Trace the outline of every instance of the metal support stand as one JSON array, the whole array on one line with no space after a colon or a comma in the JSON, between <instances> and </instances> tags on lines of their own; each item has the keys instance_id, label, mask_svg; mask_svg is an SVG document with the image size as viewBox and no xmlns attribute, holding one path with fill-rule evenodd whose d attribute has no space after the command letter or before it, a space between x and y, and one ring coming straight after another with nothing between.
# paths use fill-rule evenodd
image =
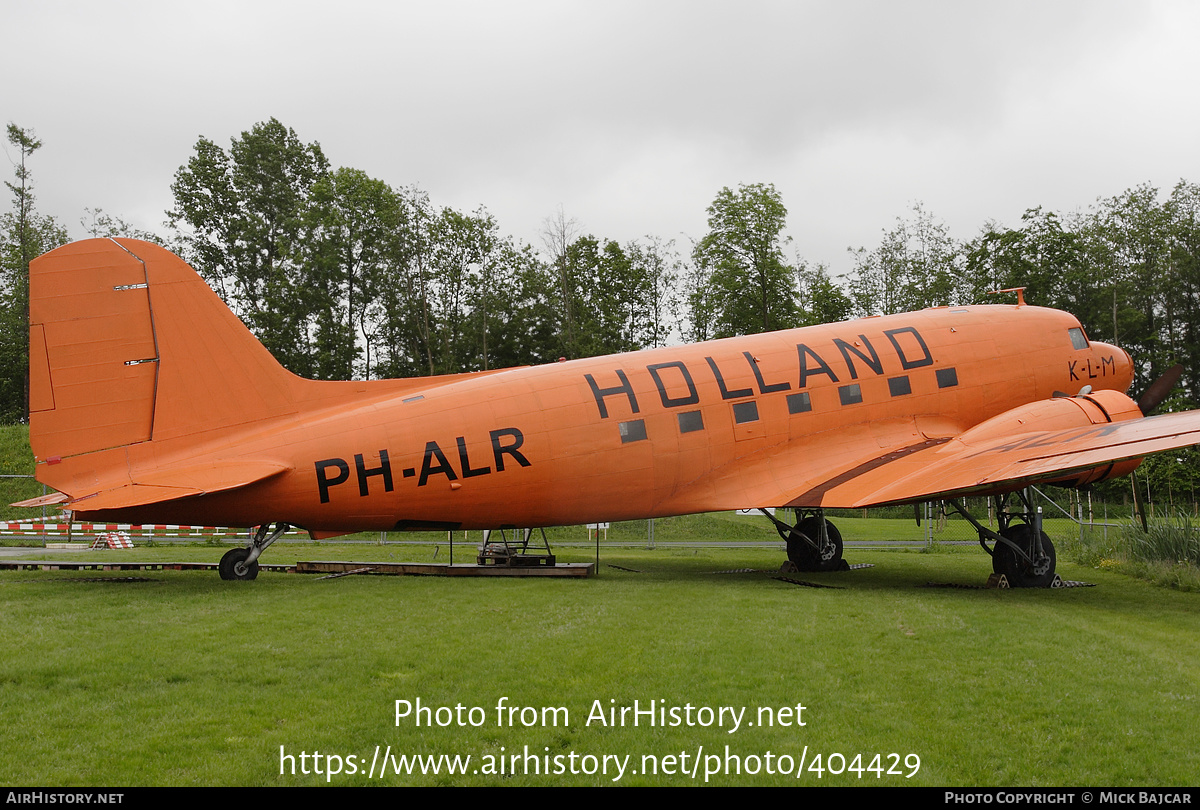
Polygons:
<instances>
[{"instance_id":1,"label":"metal support stand","mask_svg":"<svg viewBox=\"0 0 1200 810\"><path fill-rule=\"evenodd\" d=\"M534 529L513 529L483 530L483 542L476 561L480 565L492 564L509 567L522 566L554 566L557 560L550 547L544 529L539 529L541 536L541 548L535 545L531 550L531 540ZM500 542L494 542L491 538L495 532L500 536ZM505 531L513 531L513 538L511 543ZM517 532L522 532L519 540ZM539 553L543 548L545 553Z\"/></svg>"}]
</instances>

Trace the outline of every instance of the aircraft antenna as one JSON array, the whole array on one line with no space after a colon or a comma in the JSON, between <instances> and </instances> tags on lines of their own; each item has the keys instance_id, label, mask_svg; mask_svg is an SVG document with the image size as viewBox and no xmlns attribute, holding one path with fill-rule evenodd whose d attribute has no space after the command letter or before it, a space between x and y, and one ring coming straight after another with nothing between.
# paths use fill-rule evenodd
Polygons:
<instances>
[{"instance_id":1,"label":"aircraft antenna","mask_svg":"<svg viewBox=\"0 0 1200 810\"><path fill-rule=\"evenodd\" d=\"M1024 299L1024 291L1026 287L1022 286L1020 287L1009 288L990 291L988 294L996 294L1013 292L1017 292L1017 306L1019 307L1027 305Z\"/></svg>"}]
</instances>

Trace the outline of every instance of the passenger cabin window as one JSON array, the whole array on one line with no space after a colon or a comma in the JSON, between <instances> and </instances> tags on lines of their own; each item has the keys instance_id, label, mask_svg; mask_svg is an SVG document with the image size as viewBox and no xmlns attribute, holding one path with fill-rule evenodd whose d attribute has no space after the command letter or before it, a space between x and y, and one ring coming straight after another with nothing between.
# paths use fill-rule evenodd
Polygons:
<instances>
[{"instance_id":1,"label":"passenger cabin window","mask_svg":"<svg viewBox=\"0 0 1200 810\"><path fill-rule=\"evenodd\" d=\"M1081 328L1070 328L1068 331L1073 348L1077 350L1088 348L1088 341Z\"/></svg>"}]
</instances>

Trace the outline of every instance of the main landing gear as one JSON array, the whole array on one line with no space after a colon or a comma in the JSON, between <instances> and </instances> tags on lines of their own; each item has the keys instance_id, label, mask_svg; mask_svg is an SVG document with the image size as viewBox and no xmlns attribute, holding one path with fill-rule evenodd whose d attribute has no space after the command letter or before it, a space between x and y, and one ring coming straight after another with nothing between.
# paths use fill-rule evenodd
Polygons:
<instances>
[{"instance_id":1,"label":"main landing gear","mask_svg":"<svg viewBox=\"0 0 1200 810\"><path fill-rule=\"evenodd\" d=\"M850 567L843 561L843 543L840 533L834 525L824 517L824 509L804 509L796 508L796 524L790 526L764 510L759 510L773 522L780 536L786 542L788 558L799 571L816 572L846 570Z\"/></svg>"},{"instance_id":2,"label":"main landing gear","mask_svg":"<svg viewBox=\"0 0 1200 810\"><path fill-rule=\"evenodd\" d=\"M1041 514L1033 505L1031 489L997 497L998 533L975 520L958 500L946 502L978 530L981 547L992 556L993 572L1005 576L1010 587L1037 588L1053 587L1056 579L1056 554L1053 544L1041 527ZM986 541L993 540L993 547L989 548ZM1013 495L1020 503L1012 503Z\"/></svg>"},{"instance_id":3,"label":"main landing gear","mask_svg":"<svg viewBox=\"0 0 1200 810\"><path fill-rule=\"evenodd\" d=\"M219 574L222 580L255 580L260 569L257 561L263 551L291 528L289 524L281 522L275 524L275 530L269 534L270 524L259 526L253 539L248 547L232 549L223 556L219 564Z\"/></svg>"}]
</instances>

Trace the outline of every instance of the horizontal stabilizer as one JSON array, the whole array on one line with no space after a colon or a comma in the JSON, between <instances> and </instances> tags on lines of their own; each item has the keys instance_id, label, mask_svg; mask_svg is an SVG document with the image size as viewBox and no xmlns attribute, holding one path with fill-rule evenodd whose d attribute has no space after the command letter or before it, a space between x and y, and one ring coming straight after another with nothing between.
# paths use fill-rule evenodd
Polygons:
<instances>
[{"instance_id":1,"label":"horizontal stabilizer","mask_svg":"<svg viewBox=\"0 0 1200 810\"><path fill-rule=\"evenodd\" d=\"M175 468L139 475L137 481L123 486L94 493L71 500L68 506L73 509L92 511L132 507L197 496L243 487L266 479L286 471L288 467L276 463L231 461Z\"/></svg>"},{"instance_id":2,"label":"horizontal stabilizer","mask_svg":"<svg viewBox=\"0 0 1200 810\"><path fill-rule=\"evenodd\" d=\"M10 504L11 507L34 508L45 506L50 506L63 503L69 500L69 496L60 492L53 492L48 494Z\"/></svg>"}]
</instances>

